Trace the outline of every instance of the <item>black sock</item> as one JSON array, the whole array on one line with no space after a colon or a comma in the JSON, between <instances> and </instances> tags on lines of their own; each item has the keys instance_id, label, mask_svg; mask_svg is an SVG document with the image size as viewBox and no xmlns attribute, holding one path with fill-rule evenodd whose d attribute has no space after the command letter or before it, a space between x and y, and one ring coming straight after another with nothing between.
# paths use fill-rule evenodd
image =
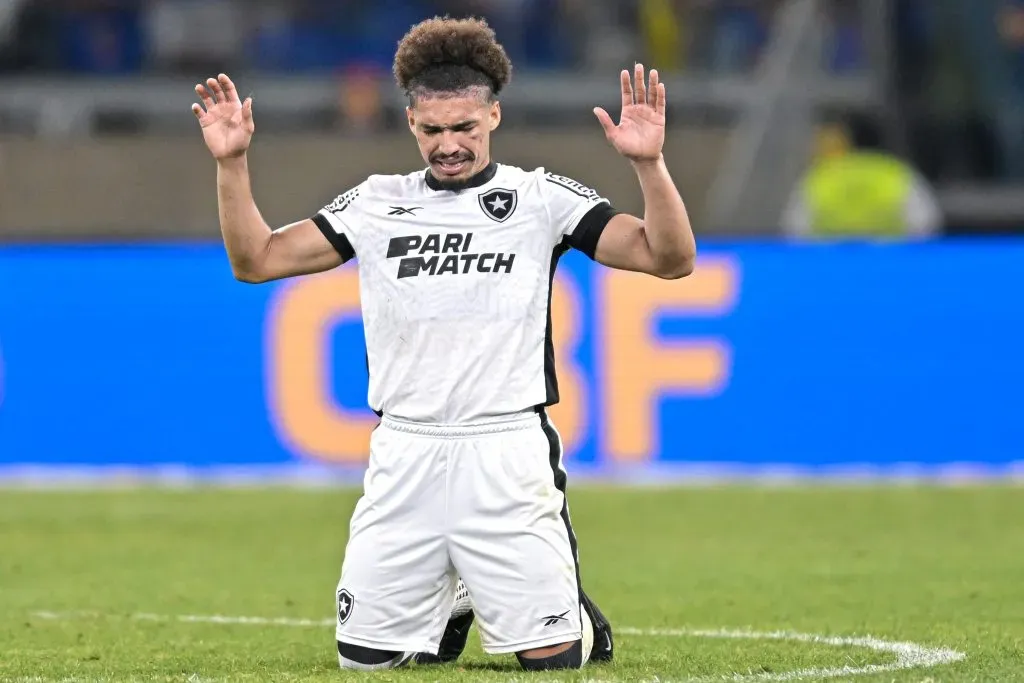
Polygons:
<instances>
[{"instance_id":1,"label":"black sock","mask_svg":"<svg viewBox=\"0 0 1024 683\"><path fill-rule=\"evenodd\" d=\"M337 646L340 662L344 668L367 670L395 668L404 664L401 652L379 650L338 641Z\"/></svg>"},{"instance_id":2,"label":"black sock","mask_svg":"<svg viewBox=\"0 0 1024 683\"><path fill-rule=\"evenodd\" d=\"M582 642L577 640L566 650L558 654L540 658L529 658L517 653L517 658L524 670L533 671L568 669L579 669L582 665Z\"/></svg>"}]
</instances>

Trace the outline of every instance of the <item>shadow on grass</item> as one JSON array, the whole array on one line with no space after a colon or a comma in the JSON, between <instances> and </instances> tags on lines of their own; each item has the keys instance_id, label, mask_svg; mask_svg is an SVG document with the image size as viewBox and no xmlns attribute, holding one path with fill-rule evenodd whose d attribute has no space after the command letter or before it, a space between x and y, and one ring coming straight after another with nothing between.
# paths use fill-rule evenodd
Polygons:
<instances>
[{"instance_id":1,"label":"shadow on grass","mask_svg":"<svg viewBox=\"0 0 1024 683\"><path fill-rule=\"evenodd\" d=\"M447 665L443 668L450 671L483 672L508 673L523 672L522 668L513 657L509 660L504 658L491 661L469 661Z\"/></svg>"}]
</instances>

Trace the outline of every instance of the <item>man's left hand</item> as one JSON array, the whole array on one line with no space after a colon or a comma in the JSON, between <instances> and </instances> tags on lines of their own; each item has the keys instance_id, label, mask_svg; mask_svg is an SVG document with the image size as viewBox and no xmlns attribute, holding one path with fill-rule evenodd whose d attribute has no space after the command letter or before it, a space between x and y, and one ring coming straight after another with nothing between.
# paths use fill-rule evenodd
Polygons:
<instances>
[{"instance_id":1,"label":"man's left hand","mask_svg":"<svg viewBox=\"0 0 1024 683\"><path fill-rule=\"evenodd\" d=\"M666 97L664 84L660 83L657 70L651 70L649 86L645 84L644 67L638 63L635 68L635 90L628 70L623 70L621 74L622 108L618 125L614 124L608 113L600 107L595 108L594 112L602 126L608 140L619 153L636 163L658 160L661 156L665 135L665 121Z\"/></svg>"}]
</instances>

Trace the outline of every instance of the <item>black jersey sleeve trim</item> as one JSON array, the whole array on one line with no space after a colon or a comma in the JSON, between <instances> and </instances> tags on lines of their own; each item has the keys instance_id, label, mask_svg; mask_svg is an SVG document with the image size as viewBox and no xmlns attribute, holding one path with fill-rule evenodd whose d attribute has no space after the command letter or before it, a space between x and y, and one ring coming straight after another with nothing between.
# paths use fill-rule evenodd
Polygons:
<instances>
[{"instance_id":1,"label":"black jersey sleeve trim","mask_svg":"<svg viewBox=\"0 0 1024 683\"><path fill-rule=\"evenodd\" d=\"M607 225L613 217L621 213L606 202L602 202L589 210L581 219L573 232L566 238L569 245L580 251L593 260L595 256L597 245L601 235Z\"/></svg>"},{"instance_id":2,"label":"black jersey sleeve trim","mask_svg":"<svg viewBox=\"0 0 1024 683\"><path fill-rule=\"evenodd\" d=\"M355 256L355 252L348 238L343 234L336 232L327 218L323 214L319 213L311 218L323 234L346 262Z\"/></svg>"}]
</instances>

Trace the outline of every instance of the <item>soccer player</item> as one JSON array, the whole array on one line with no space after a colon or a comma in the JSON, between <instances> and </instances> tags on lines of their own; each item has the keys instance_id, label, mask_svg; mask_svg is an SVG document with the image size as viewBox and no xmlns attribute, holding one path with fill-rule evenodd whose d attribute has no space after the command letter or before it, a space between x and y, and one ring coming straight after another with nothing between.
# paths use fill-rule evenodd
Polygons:
<instances>
[{"instance_id":1,"label":"soccer player","mask_svg":"<svg viewBox=\"0 0 1024 683\"><path fill-rule=\"evenodd\" d=\"M387 669L411 661L450 660L462 652L470 622L475 618L486 653L515 653L524 669L570 669L613 656L609 623L581 588L576 538L570 522L560 438L545 409L558 401L550 317L551 283L559 256L572 247L605 266L674 279L693 272L696 248L687 213L662 156L665 128L665 88L653 69L648 80L641 65L621 73L622 108L617 124L602 108L593 110L609 142L634 167L645 202L643 218L618 212L597 191L543 168L526 170L494 161L489 139L503 117L498 96L510 79L512 64L483 20L434 18L413 26L398 46L393 68L398 85L408 95L407 122L428 168L405 175L372 175L308 218L273 231L262 218L251 193L246 153L254 132L252 99L240 100L234 83L224 74L195 88L203 103L192 105L208 148L216 160L220 224L231 268L240 281L258 283L323 271L357 259L369 374L368 403L381 419L372 436L363 493L354 511L337 590L337 645L342 668ZM471 597L472 609L452 611L460 578Z\"/></svg>"}]
</instances>

